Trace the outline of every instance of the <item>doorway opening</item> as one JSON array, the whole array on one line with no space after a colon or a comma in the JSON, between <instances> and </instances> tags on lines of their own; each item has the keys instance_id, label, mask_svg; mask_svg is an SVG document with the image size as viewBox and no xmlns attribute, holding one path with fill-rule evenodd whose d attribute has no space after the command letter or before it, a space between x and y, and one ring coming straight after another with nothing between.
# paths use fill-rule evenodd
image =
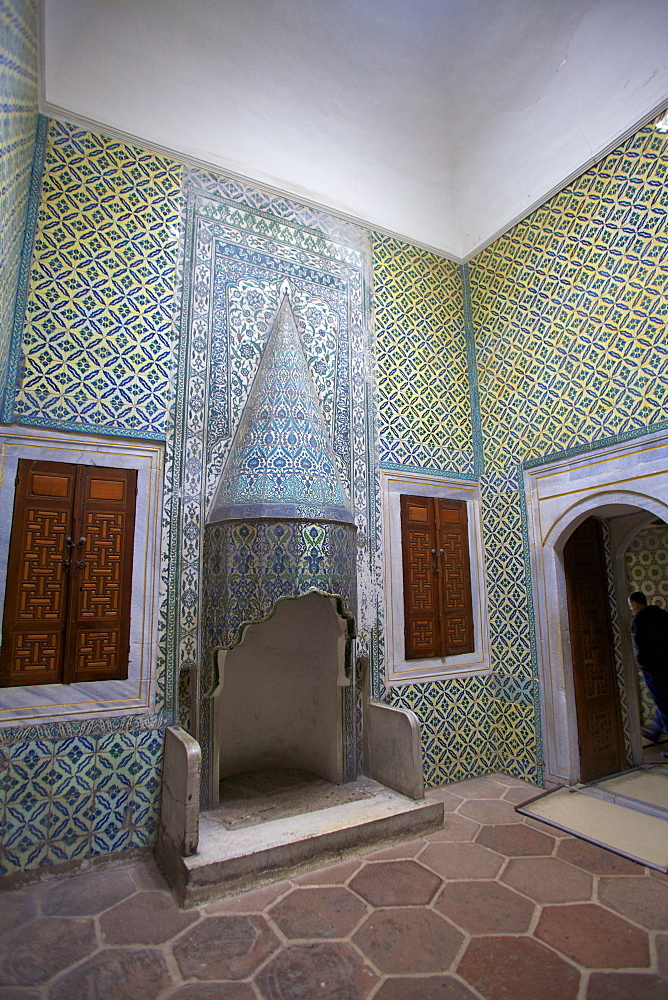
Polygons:
<instances>
[{"instance_id":1,"label":"doorway opening","mask_svg":"<svg viewBox=\"0 0 668 1000\"><path fill-rule=\"evenodd\" d=\"M618 695L622 721L624 757L621 765L631 767L643 764L644 751L641 730L641 704L637 668L633 659L627 598L630 590L645 589L636 577L630 587L625 560L629 546L640 531L655 522L668 523L668 432L662 431L631 442L627 441L524 470L530 548L541 715L544 780L546 786L572 785L589 778L588 761L581 758L581 728L578 717L574 644L579 641L580 624L570 625L567 563L569 539L589 517L602 522L605 539L607 579L604 593L608 599L613 635ZM603 742L603 715L598 728L589 729L594 741Z\"/></svg>"},{"instance_id":2,"label":"doorway opening","mask_svg":"<svg viewBox=\"0 0 668 1000\"><path fill-rule=\"evenodd\" d=\"M591 781L623 770L626 762L620 693L615 660L615 648L602 524L597 518L590 516L577 527L566 542L563 553L569 624L574 694L576 709L581 782Z\"/></svg>"}]
</instances>

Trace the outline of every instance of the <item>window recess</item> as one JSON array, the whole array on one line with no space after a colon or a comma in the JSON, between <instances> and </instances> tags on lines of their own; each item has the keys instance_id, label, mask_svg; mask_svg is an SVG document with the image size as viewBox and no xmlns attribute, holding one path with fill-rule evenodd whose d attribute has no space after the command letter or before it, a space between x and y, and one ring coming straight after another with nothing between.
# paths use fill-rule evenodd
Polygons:
<instances>
[{"instance_id":1,"label":"window recess","mask_svg":"<svg viewBox=\"0 0 668 1000\"><path fill-rule=\"evenodd\" d=\"M133 551L137 470L77 465L21 459L18 463L0 655L0 682L3 686L36 685L127 679L128 673Z\"/></svg>"}]
</instances>

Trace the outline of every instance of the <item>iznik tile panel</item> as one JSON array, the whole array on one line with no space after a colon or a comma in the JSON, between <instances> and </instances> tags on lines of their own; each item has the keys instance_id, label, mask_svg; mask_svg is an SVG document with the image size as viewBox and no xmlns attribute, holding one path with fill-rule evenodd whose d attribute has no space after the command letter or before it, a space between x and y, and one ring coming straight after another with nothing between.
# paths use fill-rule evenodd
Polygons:
<instances>
[{"instance_id":1,"label":"iznik tile panel","mask_svg":"<svg viewBox=\"0 0 668 1000\"><path fill-rule=\"evenodd\" d=\"M345 495L357 527L358 642L367 644L376 617L377 555L369 540L375 528L376 487L368 459L372 449L373 358L368 288L369 248L364 232L317 212L248 189L208 173L192 169L186 175L187 213L182 236L184 250L182 260L183 301L178 382L182 389L175 428L175 455L180 535L179 578L172 583L180 598L176 627L176 660L183 669L202 664L201 689L206 692L211 682L212 663L201 654L203 532L230 446L245 407L271 327L284 293L288 292L306 361ZM209 752L209 701L201 701L200 739L205 763Z\"/></svg>"},{"instance_id":2,"label":"iznik tile panel","mask_svg":"<svg viewBox=\"0 0 668 1000\"><path fill-rule=\"evenodd\" d=\"M39 739L28 742L17 742L6 733L0 737L0 817L4 834L0 846L0 876L149 844L155 835L159 804L159 773L164 733L161 729L74 737L59 740Z\"/></svg>"},{"instance_id":3,"label":"iznik tile panel","mask_svg":"<svg viewBox=\"0 0 668 1000\"><path fill-rule=\"evenodd\" d=\"M40 426L121 434L159 439L165 436L172 392L173 320L181 166L163 157L59 122L49 124L39 211L29 283L14 420Z\"/></svg>"},{"instance_id":4,"label":"iznik tile panel","mask_svg":"<svg viewBox=\"0 0 668 1000\"><path fill-rule=\"evenodd\" d=\"M668 276L668 240L665 229L665 194L668 165L668 136L648 125L476 257L469 265L474 323L477 339L482 422L486 462L498 469L623 435L638 434L665 420L668 371L667 311L665 289Z\"/></svg>"},{"instance_id":5,"label":"iznik tile panel","mask_svg":"<svg viewBox=\"0 0 668 1000\"><path fill-rule=\"evenodd\" d=\"M235 519L272 518L310 519L354 523L332 450L328 433L305 359L289 298L286 291L273 322L251 390L229 451L209 516L210 523Z\"/></svg>"},{"instance_id":6,"label":"iznik tile panel","mask_svg":"<svg viewBox=\"0 0 668 1000\"><path fill-rule=\"evenodd\" d=\"M378 372L378 415L381 463L386 467L402 466L445 473L473 474L472 423L464 319L464 304L459 266L430 252L411 246L392 237L373 234L374 302Z\"/></svg>"},{"instance_id":7,"label":"iznik tile panel","mask_svg":"<svg viewBox=\"0 0 668 1000\"><path fill-rule=\"evenodd\" d=\"M15 298L19 281L22 251L28 206L37 121L37 28L35 4L32 0L0 0L0 93L3 99L0 108L0 247L2 251L2 281L0 285L0 372L4 378L13 326Z\"/></svg>"}]
</instances>

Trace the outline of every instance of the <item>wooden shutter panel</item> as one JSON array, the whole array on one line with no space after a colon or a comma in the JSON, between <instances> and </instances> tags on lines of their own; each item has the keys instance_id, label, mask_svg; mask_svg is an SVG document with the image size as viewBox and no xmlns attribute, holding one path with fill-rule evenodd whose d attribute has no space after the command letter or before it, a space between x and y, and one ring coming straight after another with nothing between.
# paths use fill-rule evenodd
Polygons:
<instances>
[{"instance_id":1,"label":"wooden shutter panel","mask_svg":"<svg viewBox=\"0 0 668 1000\"><path fill-rule=\"evenodd\" d=\"M0 662L0 684L8 686L127 678L128 668L136 483L136 471L23 460L19 462L9 555Z\"/></svg>"},{"instance_id":2,"label":"wooden shutter panel","mask_svg":"<svg viewBox=\"0 0 668 1000\"><path fill-rule=\"evenodd\" d=\"M458 655L475 651L466 502L417 496L401 495L401 520L404 585L405 659Z\"/></svg>"},{"instance_id":3,"label":"wooden shutter panel","mask_svg":"<svg viewBox=\"0 0 668 1000\"><path fill-rule=\"evenodd\" d=\"M76 465L19 460L8 565L0 663L0 678L5 686L55 683L59 680L64 656L67 599L69 586L67 564L69 553L65 540L72 535L72 509L76 477Z\"/></svg>"},{"instance_id":4,"label":"wooden shutter panel","mask_svg":"<svg viewBox=\"0 0 668 1000\"><path fill-rule=\"evenodd\" d=\"M404 584L405 635L405 659L411 659L438 656L441 645L439 606L440 602L435 554L436 548L436 528L433 503L430 498L401 495L401 524Z\"/></svg>"},{"instance_id":5,"label":"wooden shutter panel","mask_svg":"<svg viewBox=\"0 0 668 1000\"><path fill-rule=\"evenodd\" d=\"M440 579L442 591L443 623L443 655L457 655L474 651L474 637L467 514L465 501L437 499L436 503L438 528L438 543L440 562Z\"/></svg>"},{"instance_id":6,"label":"wooden shutter panel","mask_svg":"<svg viewBox=\"0 0 668 1000\"><path fill-rule=\"evenodd\" d=\"M80 467L78 471L77 495L79 499L74 528L74 541L68 646L64 678L66 682L127 678L128 660L136 480L136 470Z\"/></svg>"}]
</instances>

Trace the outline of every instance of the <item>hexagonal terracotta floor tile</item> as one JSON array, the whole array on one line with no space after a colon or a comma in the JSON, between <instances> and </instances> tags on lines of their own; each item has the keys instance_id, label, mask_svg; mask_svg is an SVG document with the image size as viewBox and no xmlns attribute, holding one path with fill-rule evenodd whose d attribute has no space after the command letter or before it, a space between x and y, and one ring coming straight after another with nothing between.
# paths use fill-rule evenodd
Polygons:
<instances>
[{"instance_id":1,"label":"hexagonal terracotta floor tile","mask_svg":"<svg viewBox=\"0 0 668 1000\"><path fill-rule=\"evenodd\" d=\"M215 982L211 983L199 983L186 985L169 994L168 1000L257 1000L257 995L251 985L247 983L229 982Z\"/></svg>"},{"instance_id":2,"label":"hexagonal terracotta floor tile","mask_svg":"<svg viewBox=\"0 0 668 1000\"><path fill-rule=\"evenodd\" d=\"M35 892L14 891L3 893L2 904L0 908L0 933L12 929L16 929L33 918L37 915L37 897Z\"/></svg>"},{"instance_id":3,"label":"hexagonal terracotta floor tile","mask_svg":"<svg viewBox=\"0 0 668 1000\"><path fill-rule=\"evenodd\" d=\"M528 937L503 936L495 937L474 938L469 945L456 971L468 983L476 989L488 1000L518 1000L525 997L543 1000L576 1000L579 991L580 975L575 968L540 943Z\"/></svg>"},{"instance_id":4,"label":"hexagonal terracotta floor tile","mask_svg":"<svg viewBox=\"0 0 668 1000\"><path fill-rule=\"evenodd\" d=\"M497 882L483 880L471 882L451 882L444 887L435 904L437 910L452 920L458 925L473 935L482 934L524 933L529 930L535 907L532 902Z\"/></svg>"},{"instance_id":5,"label":"hexagonal terracotta floor tile","mask_svg":"<svg viewBox=\"0 0 668 1000\"><path fill-rule=\"evenodd\" d=\"M664 934L657 934L655 938L655 945L657 957L657 969L658 973L668 979L668 933Z\"/></svg>"},{"instance_id":6,"label":"hexagonal terracotta floor tile","mask_svg":"<svg viewBox=\"0 0 668 1000\"><path fill-rule=\"evenodd\" d=\"M464 938L448 921L431 910L420 908L395 908L377 911L371 915L353 937L353 942L381 972L399 974L448 972Z\"/></svg>"},{"instance_id":7,"label":"hexagonal terracotta floor tile","mask_svg":"<svg viewBox=\"0 0 668 1000\"><path fill-rule=\"evenodd\" d=\"M615 973L595 973L591 974L586 995L586 1000L665 1000L668 995L668 982L660 976L649 974Z\"/></svg>"},{"instance_id":8,"label":"hexagonal terracotta floor tile","mask_svg":"<svg viewBox=\"0 0 668 1000\"><path fill-rule=\"evenodd\" d=\"M555 840L527 826L515 824L502 825L483 827L477 837L476 842L508 857L551 855L554 848Z\"/></svg>"},{"instance_id":9,"label":"hexagonal terracotta floor tile","mask_svg":"<svg viewBox=\"0 0 668 1000\"><path fill-rule=\"evenodd\" d=\"M556 858L547 857L511 859L500 880L537 902L548 903L579 901L591 899L594 884L590 875Z\"/></svg>"},{"instance_id":10,"label":"hexagonal terracotta floor tile","mask_svg":"<svg viewBox=\"0 0 668 1000\"><path fill-rule=\"evenodd\" d=\"M322 943L290 947L282 951L264 967L255 980L257 988L265 1000L364 1000L378 981L376 976L362 961L357 953L348 945L341 943Z\"/></svg>"},{"instance_id":11,"label":"hexagonal terracotta floor tile","mask_svg":"<svg viewBox=\"0 0 668 1000\"><path fill-rule=\"evenodd\" d=\"M250 976L279 946L279 941L262 916L254 915L244 916L229 915L225 916L208 916L178 938L173 947L173 952L183 977L204 980L244 979Z\"/></svg>"},{"instance_id":12,"label":"hexagonal terracotta floor tile","mask_svg":"<svg viewBox=\"0 0 668 1000\"><path fill-rule=\"evenodd\" d=\"M432 976L415 978L407 977L386 979L374 997L374 1000L478 1000L470 989L452 976L445 976Z\"/></svg>"},{"instance_id":13,"label":"hexagonal terracotta floor tile","mask_svg":"<svg viewBox=\"0 0 668 1000\"><path fill-rule=\"evenodd\" d=\"M458 810L458 814L469 818L481 824L522 824L522 818L515 810L513 804L504 800L489 800L479 799L465 802Z\"/></svg>"},{"instance_id":14,"label":"hexagonal terracotta floor tile","mask_svg":"<svg viewBox=\"0 0 668 1000\"><path fill-rule=\"evenodd\" d=\"M9 987L7 988L0 988L0 1000L41 1000L42 995L40 990L28 990L18 987L15 988Z\"/></svg>"},{"instance_id":15,"label":"hexagonal terracotta floor tile","mask_svg":"<svg viewBox=\"0 0 668 1000\"><path fill-rule=\"evenodd\" d=\"M456 783L456 785L450 787L449 790L466 800L482 798L487 799L498 799L506 788L502 782L497 782L486 776L482 777L467 779Z\"/></svg>"},{"instance_id":16,"label":"hexagonal terracotta floor tile","mask_svg":"<svg viewBox=\"0 0 668 1000\"><path fill-rule=\"evenodd\" d=\"M2 936L0 940L0 986L29 986L45 982L59 972L93 952L97 946L93 919L88 918L40 917Z\"/></svg>"},{"instance_id":17,"label":"hexagonal terracotta floor tile","mask_svg":"<svg viewBox=\"0 0 668 1000\"><path fill-rule=\"evenodd\" d=\"M648 934L595 903L584 903L565 906L547 906L543 908L535 932L536 937L585 967L603 969L646 967L650 965Z\"/></svg>"},{"instance_id":18,"label":"hexagonal terracotta floor tile","mask_svg":"<svg viewBox=\"0 0 668 1000\"><path fill-rule=\"evenodd\" d=\"M307 873L294 879L295 883L302 885L343 885L360 867L362 863L360 859L355 859L310 872Z\"/></svg>"},{"instance_id":19,"label":"hexagonal terracotta floor tile","mask_svg":"<svg viewBox=\"0 0 668 1000\"><path fill-rule=\"evenodd\" d=\"M292 888L291 883L287 881L282 881L232 896L222 898L204 906L204 912L208 914L233 914L237 913L248 914L262 911Z\"/></svg>"},{"instance_id":20,"label":"hexagonal terracotta floor tile","mask_svg":"<svg viewBox=\"0 0 668 1000\"><path fill-rule=\"evenodd\" d=\"M595 875L640 875L643 868L635 862L622 857L610 851L578 838L567 838L560 842L556 852L556 856Z\"/></svg>"},{"instance_id":21,"label":"hexagonal terracotta floor tile","mask_svg":"<svg viewBox=\"0 0 668 1000\"><path fill-rule=\"evenodd\" d=\"M339 886L331 887L308 887L295 889L273 906L268 912L272 919L287 938L342 938L347 936L359 922L367 911L366 905L346 888Z\"/></svg>"},{"instance_id":22,"label":"hexagonal terracotta floor tile","mask_svg":"<svg viewBox=\"0 0 668 1000\"><path fill-rule=\"evenodd\" d=\"M406 861L378 862L366 865L350 882L350 888L376 907L391 906L425 905L430 903L441 884L440 878L420 864L411 860Z\"/></svg>"},{"instance_id":23,"label":"hexagonal terracotta floor tile","mask_svg":"<svg viewBox=\"0 0 668 1000\"><path fill-rule=\"evenodd\" d=\"M430 800L442 802L445 812L454 811L463 801L462 797L454 793L451 789L441 788L431 788L426 791L425 797Z\"/></svg>"},{"instance_id":24,"label":"hexagonal terracotta floor tile","mask_svg":"<svg viewBox=\"0 0 668 1000\"><path fill-rule=\"evenodd\" d=\"M508 787L503 793L503 799L518 805L526 802L540 794L542 790L536 786L527 784L519 784L519 785Z\"/></svg>"},{"instance_id":25,"label":"hexagonal terracotta floor tile","mask_svg":"<svg viewBox=\"0 0 668 1000\"><path fill-rule=\"evenodd\" d=\"M110 869L105 871L96 871L58 881L44 890L42 898L42 911L45 915L78 916L99 914L135 892L135 885L129 872L124 870Z\"/></svg>"},{"instance_id":26,"label":"hexagonal terracotta floor tile","mask_svg":"<svg viewBox=\"0 0 668 1000\"><path fill-rule=\"evenodd\" d=\"M503 864L503 859L497 854L480 845L473 843L445 843L433 842L426 847L419 857L420 861L427 865L443 878L450 879L459 879L494 878Z\"/></svg>"},{"instance_id":27,"label":"hexagonal terracotta floor tile","mask_svg":"<svg viewBox=\"0 0 668 1000\"><path fill-rule=\"evenodd\" d=\"M366 855L366 860L393 860L410 859L414 858L419 854L426 844L426 839L421 839L417 840L405 841L400 843L371 852Z\"/></svg>"},{"instance_id":28,"label":"hexagonal terracotta floor tile","mask_svg":"<svg viewBox=\"0 0 668 1000\"><path fill-rule=\"evenodd\" d=\"M108 949L98 953L82 964L64 974L51 989L49 994L50 1000L89 1000L93 997L116 997L120 1000L155 1000L172 982L163 956L155 949L132 950L128 949Z\"/></svg>"},{"instance_id":29,"label":"hexagonal terracotta floor tile","mask_svg":"<svg viewBox=\"0 0 668 1000\"><path fill-rule=\"evenodd\" d=\"M154 891L139 892L102 914L100 918L100 925L105 943L114 945L141 944L146 945L159 944L177 935L197 919L197 912L179 910L171 896L164 892Z\"/></svg>"},{"instance_id":30,"label":"hexagonal terracotta floor tile","mask_svg":"<svg viewBox=\"0 0 668 1000\"><path fill-rule=\"evenodd\" d=\"M428 836L428 842L446 841L450 842L463 841L472 841L481 829L479 824L470 819L455 813L447 813L444 818L443 828Z\"/></svg>"},{"instance_id":31,"label":"hexagonal terracotta floor tile","mask_svg":"<svg viewBox=\"0 0 668 1000\"><path fill-rule=\"evenodd\" d=\"M601 878L599 884L599 898L601 902L627 917L650 929L663 930L668 929L668 884L645 876L625 878Z\"/></svg>"}]
</instances>

